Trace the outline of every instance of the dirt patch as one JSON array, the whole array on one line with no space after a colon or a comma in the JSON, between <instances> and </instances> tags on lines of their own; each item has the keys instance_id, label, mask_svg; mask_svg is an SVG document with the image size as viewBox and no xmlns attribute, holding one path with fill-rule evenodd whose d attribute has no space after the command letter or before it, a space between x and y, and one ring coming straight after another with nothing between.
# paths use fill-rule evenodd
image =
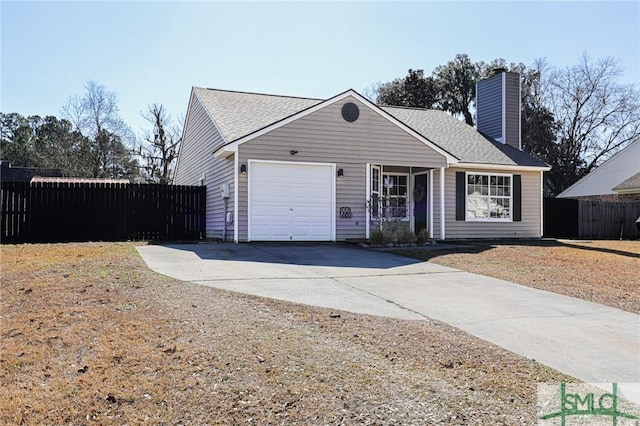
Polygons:
<instances>
[{"instance_id":1,"label":"dirt patch","mask_svg":"<svg viewBox=\"0 0 640 426\"><path fill-rule=\"evenodd\" d=\"M389 424L534 424L536 385L541 382L559 382L571 379L539 364L492 345L437 321L405 321L327 310L232 293L169 279L149 271L130 244L3 245L0 249L2 270L0 376L0 424L11 424Z\"/></svg>"},{"instance_id":2,"label":"dirt patch","mask_svg":"<svg viewBox=\"0 0 640 426\"><path fill-rule=\"evenodd\" d=\"M395 253L422 260L426 260L438 264L514 282L528 286L578 298L635 313L640 313L640 242L636 241L495 241L491 242L481 241L459 243L459 246L442 250L434 249L396 249Z\"/></svg>"}]
</instances>

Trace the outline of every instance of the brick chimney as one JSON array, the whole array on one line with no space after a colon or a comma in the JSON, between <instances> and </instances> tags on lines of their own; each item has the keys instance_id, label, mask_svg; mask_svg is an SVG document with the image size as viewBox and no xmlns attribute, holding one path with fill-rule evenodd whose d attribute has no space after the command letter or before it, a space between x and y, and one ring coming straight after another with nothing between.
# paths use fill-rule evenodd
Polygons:
<instances>
[{"instance_id":1,"label":"brick chimney","mask_svg":"<svg viewBox=\"0 0 640 426\"><path fill-rule=\"evenodd\" d=\"M502 68L494 70L491 76L478 82L476 86L476 104L477 130L501 143L509 145L521 151L521 131L520 127L521 113L520 78L518 73L509 72Z\"/></svg>"}]
</instances>

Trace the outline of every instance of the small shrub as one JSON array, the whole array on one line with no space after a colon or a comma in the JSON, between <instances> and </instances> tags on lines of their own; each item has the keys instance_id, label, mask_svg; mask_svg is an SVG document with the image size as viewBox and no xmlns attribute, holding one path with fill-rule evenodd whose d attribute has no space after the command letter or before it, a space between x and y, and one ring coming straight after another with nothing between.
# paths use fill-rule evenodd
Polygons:
<instances>
[{"instance_id":1,"label":"small shrub","mask_svg":"<svg viewBox=\"0 0 640 426\"><path fill-rule=\"evenodd\" d=\"M370 241L372 245L377 246L385 246L393 242L392 234L379 229L375 229L371 231Z\"/></svg>"},{"instance_id":2,"label":"small shrub","mask_svg":"<svg viewBox=\"0 0 640 426\"><path fill-rule=\"evenodd\" d=\"M406 230L398 232L397 242L400 244L411 244L416 242L416 236L412 231L408 230Z\"/></svg>"},{"instance_id":3,"label":"small shrub","mask_svg":"<svg viewBox=\"0 0 640 426\"><path fill-rule=\"evenodd\" d=\"M417 234L416 238L416 242L419 244L424 244L429 241L430 241L431 238L430 233L427 229L423 229Z\"/></svg>"}]
</instances>

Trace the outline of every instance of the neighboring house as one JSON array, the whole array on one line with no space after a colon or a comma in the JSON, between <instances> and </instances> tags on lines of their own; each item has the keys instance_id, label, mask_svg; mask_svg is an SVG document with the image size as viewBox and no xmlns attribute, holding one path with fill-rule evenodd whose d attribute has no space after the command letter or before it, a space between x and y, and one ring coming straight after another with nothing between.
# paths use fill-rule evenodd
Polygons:
<instances>
[{"instance_id":1,"label":"neighboring house","mask_svg":"<svg viewBox=\"0 0 640 426\"><path fill-rule=\"evenodd\" d=\"M520 150L520 116L519 75L504 72L478 83L477 113L480 132L442 111L395 107L379 107L351 89L326 100L229 91L194 87L191 93L174 180L175 185L207 185L207 236L235 241L343 241L369 238L376 219L382 216L400 221L415 233L425 229L436 239L465 238L539 238L542 232L542 174L550 167Z\"/></svg>"},{"instance_id":2,"label":"neighboring house","mask_svg":"<svg viewBox=\"0 0 640 426\"><path fill-rule=\"evenodd\" d=\"M9 161L1 160L0 163L0 180L7 182L30 182L34 176L62 177L63 174L61 169L45 169L26 167L16 167L11 165Z\"/></svg>"},{"instance_id":3,"label":"neighboring house","mask_svg":"<svg viewBox=\"0 0 640 426\"><path fill-rule=\"evenodd\" d=\"M616 195L631 194L640 193L640 179L638 176L640 173L640 139L637 139L620 151L558 195L557 198L564 198L599 197L610 198Z\"/></svg>"},{"instance_id":4,"label":"neighboring house","mask_svg":"<svg viewBox=\"0 0 640 426\"><path fill-rule=\"evenodd\" d=\"M640 194L640 172L639 172L624 181L620 184L614 187L613 190L619 195Z\"/></svg>"},{"instance_id":5,"label":"neighboring house","mask_svg":"<svg viewBox=\"0 0 640 426\"><path fill-rule=\"evenodd\" d=\"M104 184L129 184L131 180L125 179L99 178L91 178L69 177L46 177L36 176L31 179L31 183L60 183L83 184L87 183Z\"/></svg>"}]
</instances>

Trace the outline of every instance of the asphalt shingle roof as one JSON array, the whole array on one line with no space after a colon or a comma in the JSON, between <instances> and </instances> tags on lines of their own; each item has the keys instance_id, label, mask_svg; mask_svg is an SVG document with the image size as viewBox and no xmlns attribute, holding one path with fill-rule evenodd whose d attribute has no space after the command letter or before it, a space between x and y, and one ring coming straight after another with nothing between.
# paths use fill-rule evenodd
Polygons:
<instances>
[{"instance_id":1,"label":"asphalt shingle roof","mask_svg":"<svg viewBox=\"0 0 640 426\"><path fill-rule=\"evenodd\" d=\"M547 165L526 153L485 136L472 127L443 111L430 109L382 106L384 110L416 131L426 138L458 158L461 162L500 165L518 165L542 167Z\"/></svg>"},{"instance_id":2,"label":"asphalt shingle roof","mask_svg":"<svg viewBox=\"0 0 640 426\"><path fill-rule=\"evenodd\" d=\"M631 190L640 189L640 172L638 172L618 185L613 188L614 191L627 190Z\"/></svg>"},{"instance_id":3,"label":"asphalt shingle roof","mask_svg":"<svg viewBox=\"0 0 640 426\"><path fill-rule=\"evenodd\" d=\"M230 91L214 89L209 89L194 87L194 91L207 109L227 141L231 142L258 130L315 105L324 100L318 99L303 98Z\"/></svg>"},{"instance_id":4,"label":"asphalt shingle roof","mask_svg":"<svg viewBox=\"0 0 640 426\"><path fill-rule=\"evenodd\" d=\"M382 106L383 110L405 124L424 137L458 158L461 162L470 163L500 165L513 165L543 167L547 165L526 153L485 136L472 127L442 111L413 108ZM232 142L320 103L325 100L317 99L261 94L194 87L194 92L204 105L227 141Z\"/></svg>"}]
</instances>

